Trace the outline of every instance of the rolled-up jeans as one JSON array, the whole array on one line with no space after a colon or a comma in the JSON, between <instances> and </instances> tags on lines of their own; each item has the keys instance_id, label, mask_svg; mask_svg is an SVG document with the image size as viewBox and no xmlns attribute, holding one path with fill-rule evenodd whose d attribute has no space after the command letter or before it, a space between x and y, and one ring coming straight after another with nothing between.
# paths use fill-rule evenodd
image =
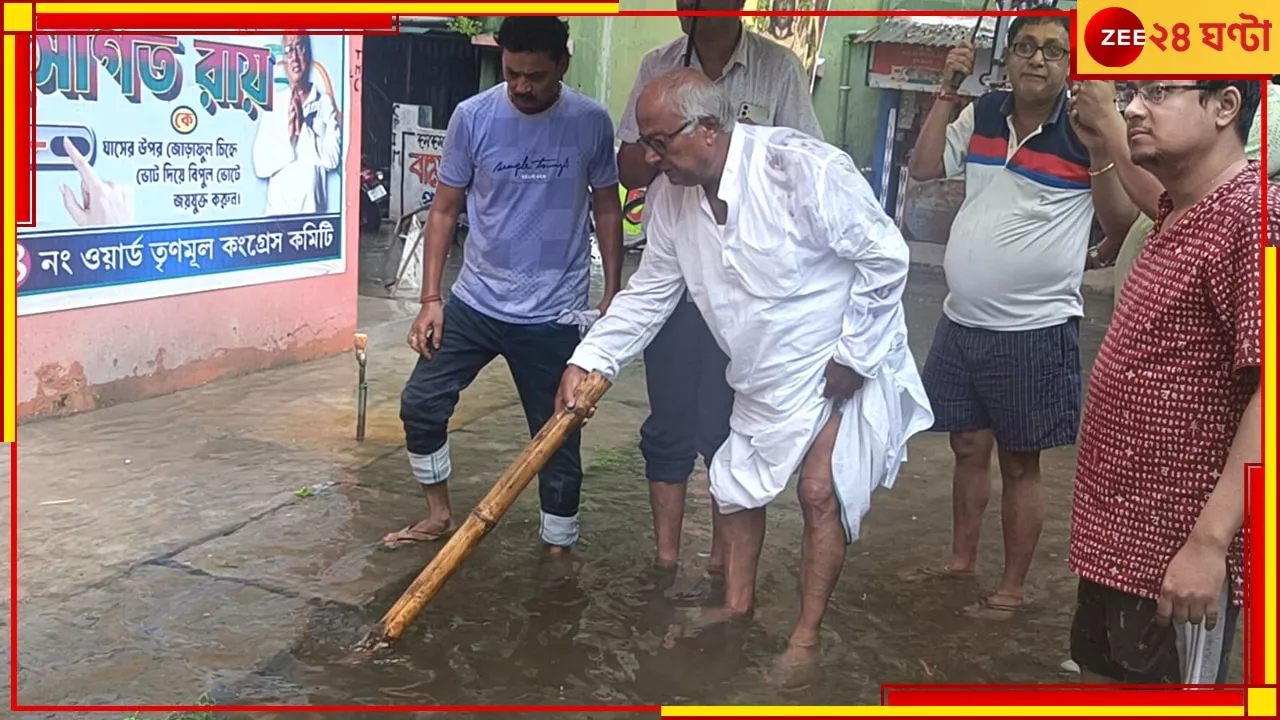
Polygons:
<instances>
[{"instance_id":1,"label":"rolled-up jeans","mask_svg":"<svg viewBox=\"0 0 1280 720\"><path fill-rule=\"evenodd\" d=\"M452 472L448 426L461 392L471 384L480 371L499 355L506 359L526 416L531 438L554 415L555 399L566 365L580 339L577 327L550 322L537 324L513 324L494 319L454 298L445 305L444 341L430 359L420 357L402 392L400 416L403 424L410 463L416 481L426 486L445 482ZM582 474L580 451L581 433L576 430L550 459L539 475L542 541L565 548L575 544L579 536L579 508Z\"/></svg>"}]
</instances>

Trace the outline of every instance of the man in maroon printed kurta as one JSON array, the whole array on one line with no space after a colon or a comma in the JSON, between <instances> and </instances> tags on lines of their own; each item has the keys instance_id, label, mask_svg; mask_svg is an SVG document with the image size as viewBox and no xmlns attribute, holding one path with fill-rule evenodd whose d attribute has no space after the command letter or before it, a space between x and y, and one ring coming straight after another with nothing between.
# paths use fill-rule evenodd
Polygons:
<instances>
[{"instance_id":1,"label":"man in maroon printed kurta","mask_svg":"<svg viewBox=\"0 0 1280 720\"><path fill-rule=\"evenodd\" d=\"M1165 189L1154 226L1123 288L1092 374L1081 428L1069 565L1080 578L1070 651L1086 682L1165 683L1223 683L1242 596L1245 464L1261 461L1260 328L1261 193L1264 179L1258 164L1245 158L1244 146L1262 91L1257 81L1144 81L1119 90L1133 162L1158 177ZM1267 184L1272 204L1280 204L1280 193ZM1280 224L1272 220L1269 233L1273 239Z\"/></svg>"}]
</instances>

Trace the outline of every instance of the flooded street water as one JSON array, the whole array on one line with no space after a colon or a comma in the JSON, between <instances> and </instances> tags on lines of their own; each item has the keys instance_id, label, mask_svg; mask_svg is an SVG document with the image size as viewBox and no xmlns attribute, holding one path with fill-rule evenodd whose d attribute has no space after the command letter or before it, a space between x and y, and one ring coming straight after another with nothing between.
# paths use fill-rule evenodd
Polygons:
<instances>
[{"instance_id":1,"label":"flooded street water","mask_svg":"<svg viewBox=\"0 0 1280 720\"><path fill-rule=\"evenodd\" d=\"M636 443L646 403L641 363L622 374L584 434L583 542L569 560L549 560L539 548L537 493L528 490L391 650L376 662L345 665L342 661L443 543L383 551L378 539L420 518L426 507L408 470L398 418L398 394L415 358L402 341L371 349L369 431L362 445L352 440L354 363L348 356L226 380L192 391L21 428L19 476L19 692L22 703L188 703L206 692L219 704L436 705L879 704L882 683L1072 682L1062 669L1076 581L1066 565L1074 451L1053 451L1042 459L1048 515L1030 581L1031 607L1003 624L964 619L957 612L995 586L1001 563L998 479L988 511L977 578L908 585L897 578L903 569L944 559L950 542L950 454L944 437L919 435L894 490L877 492L860 541L851 547L824 626L822 682L799 692L781 692L766 677L797 616L801 514L792 490L772 506L760 569L757 616L746 629L715 628L693 636L671 632L710 594L703 572L710 543L710 499L704 477L691 482L680 573L669 588L650 573L653 544L646 483ZM499 362L482 374L460 404L453 431L453 502L458 521L481 498L529 438L506 368ZM913 351L924 361L945 288L937 270L914 268L906 301ZM1110 299L1089 295L1081 335L1087 373L1104 331ZM370 712L370 718L418 717Z\"/></svg>"}]
</instances>

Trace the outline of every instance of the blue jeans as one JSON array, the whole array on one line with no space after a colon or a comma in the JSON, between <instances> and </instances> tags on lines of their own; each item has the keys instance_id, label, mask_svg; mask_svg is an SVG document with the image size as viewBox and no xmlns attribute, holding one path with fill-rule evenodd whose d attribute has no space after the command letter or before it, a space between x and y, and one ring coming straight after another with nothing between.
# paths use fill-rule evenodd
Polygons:
<instances>
[{"instance_id":1,"label":"blue jeans","mask_svg":"<svg viewBox=\"0 0 1280 720\"><path fill-rule=\"evenodd\" d=\"M701 454L707 466L729 435L734 393L728 384L725 375L729 359L720 348L695 303L682 300L644 353L645 370L650 413L642 425L640 448L646 464L646 476L650 482L684 484L692 473L697 457Z\"/></svg>"},{"instance_id":2,"label":"blue jeans","mask_svg":"<svg viewBox=\"0 0 1280 720\"><path fill-rule=\"evenodd\" d=\"M553 322L527 325L507 323L488 317L452 297L444 308L443 343L430 360L420 357L402 392L400 410L411 467L418 482L427 486L445 482L451 473L448 426L461 392L473 382L480 371L498 356L506 358L525 413L532 438L552 416L560 380L579 339L578 328ZM581 433L576 430L539 473L539 491L542 513L541 536L546 543L566 547L574 545L578 538L578 515L582 477L580 450Z\"/></svg>"}]
</instances>

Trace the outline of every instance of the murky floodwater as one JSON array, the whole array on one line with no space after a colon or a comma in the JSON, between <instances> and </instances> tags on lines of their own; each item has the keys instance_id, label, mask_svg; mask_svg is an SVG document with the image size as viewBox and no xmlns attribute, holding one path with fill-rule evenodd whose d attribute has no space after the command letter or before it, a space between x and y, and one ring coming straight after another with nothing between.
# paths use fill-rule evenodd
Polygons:
<instances>
[{"instance_id":1,"label":"murky floodwater","mask_svg":"<svg viewBox=\"0 0 1280 720\"><path fill-rule=\"evenodd\" d=\"M842 704L879 702L881 682L1061 682L1072 581L1062 571L1065 512L1058 512L1046 564L1054 569L1042 577L1048 607L1002 626L958 621L956 611L979 595L980 586L903 586L896 572L910 564L941 556L948 531L949 462L937 437L917 442L918 459L894 493L880 493L863 541L855 546L825 622L822 683L804 690L784 692L771 682L768 673L798 614L798 549L802 525L797 502L788 494L771 508L769 532L761 565L759 613L749 628L717 627L696 634L679 631L692 613L716 600L703 572L709 541L709 500L704 481L693 485L686 519L684 565L675 582L653 576L650 516L641 459L635 450L613 454L589 468L584 491L583 520L597 528L569 562L545 558L527 527L536 526L536 504L524 501L483 544L389 654L373 662L348 667L340 662L413 577L391 585L364 612L332 607L314 613L304 641L277 657L232 691L252 702L407 704ZM940 287L936 279L924 281L910 297L916 352L923 358L936 316ZM405 484L405 467L397 454L362 471L361 484L390 487ZM1059 509L1068 507L1071 453L1050 457L1046 471L1056 480L1051 497ZM1086 352L1092 354L1102 335L1100 326L1085 330ZM598 263L593 284L599 290Z\"/></svg>"},{"instance_id":2,"label":"murky floodwater","mask_svg":"<svg viewBox=\"0 0 1280 720\"><path fill-rule=\"evenodd\" d=\"M643 464L634 445L645 397L639 369L619 380L590 427L582 508L584 541L569 560L549 560L538 547L536 491L527 491L389 653L370 663L342 662L442 544L378 551L377 538L418 518L425 508L396 441L395 398L413 359L401 349L377 351L371 406L370 458L338 461L321 454L350 440L330 437L311 405L350 403L344 392L332 400L309 397L306 390L327 382L322 363L296 369L286 384L251 377L148 403L155 415L131 417L125 406L71 420L78 443L94 451L58 453L58 424L30 426L32 457L20 475L43 492L78 498L76 503L23 513L22 546L72 564L92 538L139 545L180 528L184 510L231 501L225 529L92 579L94 563L29 582L50 592L21 606L20 687L26 702L188 702L207 690L221 704L445 705L878 704L881 683L1071 682L1062 669L1076 580L1065 567L1074 454L1066 449L1043 458L1048 517L1029 585L1031 608L1005 623L970 621L957 614L996 582L1000 558L998 481L984 530L982 574L974 580L911 585L898 580L900 570L944 558L950 538L950 458L944 437L918 436L895 489L877 494L861 540L851 548L823 628L823 680L804 690L784 693L768 677L798 614L800 510L792 492L773 504L760 568L756 619L746 628L718 627L697 634L672 632L713 597L703 575L710 542L710 501L704 478L690 484L681 571L671 584L651 574L652 534ZM459 518L480 499L528 436L507 380L482 381L469 393L468 424L454 434L454 506ZM906 302L916 360L925 357L944 290L939 273L914 268ZM321 489L315 498L281 503L230 480L249 476L260 486L294 476ZM1087 372L1101 338L1109 303L1093 297L1081 334ZM121 503L119 488L128 488L129 504L109 514L84 512L83 505ZM184 443L211 427L225 428L193 454ZM197 491L173 492L184 481Z\"/></svg>"}]
</instances>

